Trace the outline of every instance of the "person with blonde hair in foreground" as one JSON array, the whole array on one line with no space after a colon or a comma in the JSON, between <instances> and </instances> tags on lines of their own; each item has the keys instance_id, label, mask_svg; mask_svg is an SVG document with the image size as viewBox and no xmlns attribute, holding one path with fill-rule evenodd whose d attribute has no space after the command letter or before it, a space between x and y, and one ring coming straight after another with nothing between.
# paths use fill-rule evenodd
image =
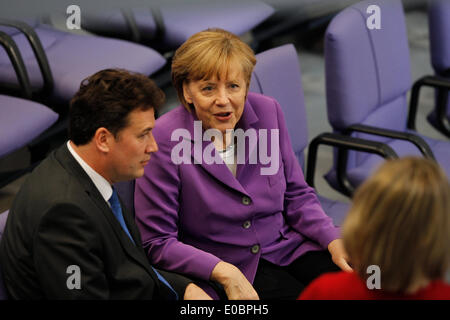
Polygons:
<instances>
[{"instance_id":1,"label":"person with blonde hair in foreground","mask_svg":"<svg viewBox=\"0 0 450 320\"><path fill-rule=\"evenodd\" d=\"M324 274L311 283L299 296L299 300L327 299L450 299L450 285L443 281L450 262L450 187L447 177L435 162L423 158L407 157L402 159L387 161L359 188L355 194L352 206L342 228L342 234L345 248L355 272L341 272Z\"/></svg>"}]
</instances>

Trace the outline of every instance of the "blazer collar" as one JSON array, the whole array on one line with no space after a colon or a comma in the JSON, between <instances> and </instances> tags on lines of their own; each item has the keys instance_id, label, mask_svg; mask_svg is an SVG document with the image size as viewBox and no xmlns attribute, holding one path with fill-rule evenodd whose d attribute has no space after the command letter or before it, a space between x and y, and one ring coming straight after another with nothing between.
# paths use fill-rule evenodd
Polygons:
<instances>
[{"instance_id":1,"label":"blazer collar","mask_svg":"<svg viewBox=\"0 0 450 320\"><path fill-rule=\"evenodd\" d=\"M62 165L64 167L71 173L74 178L78 180L86 193L104 215L119 240L124 251L133 259L143 266L147 270L157 284L158 283L157 278L148 261L142 246L139 232L132 216L120 200L122 208L124 219L136 245L133 244L123 229L99 191L90 178L80 165L75 159L69 151L66 144L65 144L57 150L55 155Z\"/></svg>"},{"instance_id":2,"label":"blazer collar","mask_svg":"<svg viewBox=\"0 0 450 320\"><path fill-rule=\"evenodd\" d=\"M239 181L241 175L246 164L248 164L249 156L254 150L258 142L252 140L253 144L249 145L246 142L245 151L245 164L237 164L236 177L233 176L233 175L226 165L221 160L220 156L216 154L216 149L211 145L212 141L203 141L203 136L204 130L202 129L200 134L199 129L195 130L194 121L199 121L199 120L194 111L190 113L186 111L188 114L184 126L188 131L190 136L184 138L192 143L191 150L191 160L193 164L199 165L206 171L216 179L239 192L249 196L247 192L243 187ZM241 129L245 132L250 129L255 129L259 119L254 110L252 105L247 99L245 103L243 113L234 130ZM220 163L206 164L203 158L203 155L206 148L208 148L207 152L212 151L210 152L213 158L220 159Z\"/></svg>"}]
</instances>

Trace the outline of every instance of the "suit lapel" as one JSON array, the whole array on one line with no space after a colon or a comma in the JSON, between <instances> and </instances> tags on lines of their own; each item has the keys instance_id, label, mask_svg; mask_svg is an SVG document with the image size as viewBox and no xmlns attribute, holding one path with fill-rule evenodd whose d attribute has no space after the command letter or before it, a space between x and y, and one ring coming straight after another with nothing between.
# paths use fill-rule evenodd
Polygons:
<instances>
[{"instance_id":1,"label":"suit lapel","mask_svg":"<svg viewBox=\"0 0 450 320\"><path fill-rule=\"evenodd\" d=\"M236 127L243 130L243 132L247 132L254 129L255 139L250 139L246 140L245 147L245 160L242 164L238 161L236 172L236 179L240 180L245 167L250 165L250 155L254 156L257 161L258 154L253 154L258 151L257 147L259 140L259 136L258 131L256 125L259 120L251 105L247 100L243 114L241 118Z\"/></svg>"},{"instance_id":2,"label":"suit lapel","mask_svg":"<svg viewBox=\"0 0 450 320\"><path fill-rule=\"evenodd\" d=\"M220 182L244 194L248 195L246 191L235 177L223 161L221 157L217 154L212 142L208 141L193 141L192 146L191 152L193 163L202 167L203 169ZM208 148L208 150L212 150L212 154L213 158L221 159L214 163L209 164L205 162L203 155L206 148ZM194 151L196 143L201 143L201 154Z\"/></svg>"},{"instance_id":3,"label":"suit lapel","mask_svg":"<svg viewBox=\"0 0 450 320\"><path fill-rule=\"evenodd\" d=\"M199 121L194 112L190 113L189 114L185 123L185 127L190 132L190 137L184 137L192 143L191 152L192 163L199 165L212 176L220 182L235 190L248 196L248 194L239 181L240 176L244 170L245 166L249 164L250 154L256 151L256 147L258 143L258 136L255 125L259 120L251 105L247 100L245 104L243 113L241 119L236 125L236 129L241 129L245 132L250 129L254 129L256 134L256 139L250 139L250 143L245 143L245 162L237 165L236 177L235 178L231 172L218 154L213 146L211 141L203 141L204 130L198 125L194 127L194 121ZM213 159L218 158L218 163L209 164L204 161L205 149L207 150L206 154L211 154Z\"/></svg>"},{"instance_id":4,"label":"suit lapel","mask_svg":"<svg viewBox=\"0 0 450 320\"><path fill-rule=\"evenodd\" d=\"M153 279L157 282L157 278L151 267L143 250L137 228L132 220L130 220L130 215L121 200L122 209L125 221L136 244L134 245L124 231L108 205L90 178L70 153L65 144L57 151L57 156L63 165L71 174L74 178L78 180L90 198L106 218L117 237L124 251L132 258L141 265L149 272Z\"/></svg>"}]
</instances>

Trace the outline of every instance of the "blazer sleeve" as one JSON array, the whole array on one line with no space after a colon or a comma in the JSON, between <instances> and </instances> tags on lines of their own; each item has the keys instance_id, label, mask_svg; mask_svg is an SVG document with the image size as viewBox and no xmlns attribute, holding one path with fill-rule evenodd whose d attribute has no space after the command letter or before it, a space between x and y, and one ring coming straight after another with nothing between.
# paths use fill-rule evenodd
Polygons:
<instances>
[{"instance_id":1,"label":"blazer sleeve","mask_svg":"<svg viewBox=\"0 0 450 320\"><path fill-rule=\"evenodd\" d=\"M208 281L212 271L217 263L221 261L217 256L187 244L179 240L178 224L179 216L182 212L182 205L179 201L179 191L182 187L182 179L179 173L178 166L171 161L171 145L168 141L169 137L161 137L161 131L155 131L155 137L158 143L159 151L153 154L151 159L145 170L144 176L136 180L135 199L136 221L140 231L144 248L151 263L160 268L203 280Z\"/></svg>"},{"instance_id":2,"label":"blazer sleeve","mask_svg":"<svg viewBox=\"0 0 450 320\"><path fill-rule=\"evenodd\" d=\"M95 227L88 215L75 205L65 204L60 204L49 210L42 218L33 239L34 253L33 257L38 277L47 298L52 299L109 299L109 290L104 273L100 252L100 242L96 236Z\"/></svg>"},{"instance_id":3,"label":"blazer sleeve","mask_svg":"<svg viewBox=\"0 0 450 320\"><path fill-rule=\"evenodd\" d=\"M306 182L300 165L294 153L287 128L283 112L279 104L275 100L279 131L280 150L282 157L286 182L286 190L284 199L285 215L288 224L295 230L300 233L317 242L325 249L327 249L328 244L339 237L339 228L335 227L331 218L325 214L314 190Z\"/></svg>"},{"instance_id":4,"label":"blazer sleeve","mask_svg":"<svg viewBox=\"0 0 450 320\"><path fill-rule=\"evenodd\" d=\"M177 293L178 295L179 300L183 300L184 295L186 290L186 288L189 284L194 282L194 281L181 275L176 273L158 269L155 268L168 282ZM160 288L164 288L167 287L163 284L161 283L159 284Z\"/></svg>"}]
</instances>

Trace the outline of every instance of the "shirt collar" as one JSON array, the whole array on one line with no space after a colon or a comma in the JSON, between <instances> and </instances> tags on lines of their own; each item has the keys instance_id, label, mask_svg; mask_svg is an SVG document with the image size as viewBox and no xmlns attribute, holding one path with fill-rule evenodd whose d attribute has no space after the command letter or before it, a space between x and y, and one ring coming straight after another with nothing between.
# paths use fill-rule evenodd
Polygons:
<instances>
[{"instance_id":1,"label":"shirt collar","mask_svg":"<svg viewBox=\"0 0 450 320\"><path fill-rule=\"evenodd\" d=\"M86 173L90 178L107 203L112 195L112 186L103 176L98 173L87 164L76 152L71 146L70 139L67 143L68 150Z\"/></svg>"}]
</instances>

